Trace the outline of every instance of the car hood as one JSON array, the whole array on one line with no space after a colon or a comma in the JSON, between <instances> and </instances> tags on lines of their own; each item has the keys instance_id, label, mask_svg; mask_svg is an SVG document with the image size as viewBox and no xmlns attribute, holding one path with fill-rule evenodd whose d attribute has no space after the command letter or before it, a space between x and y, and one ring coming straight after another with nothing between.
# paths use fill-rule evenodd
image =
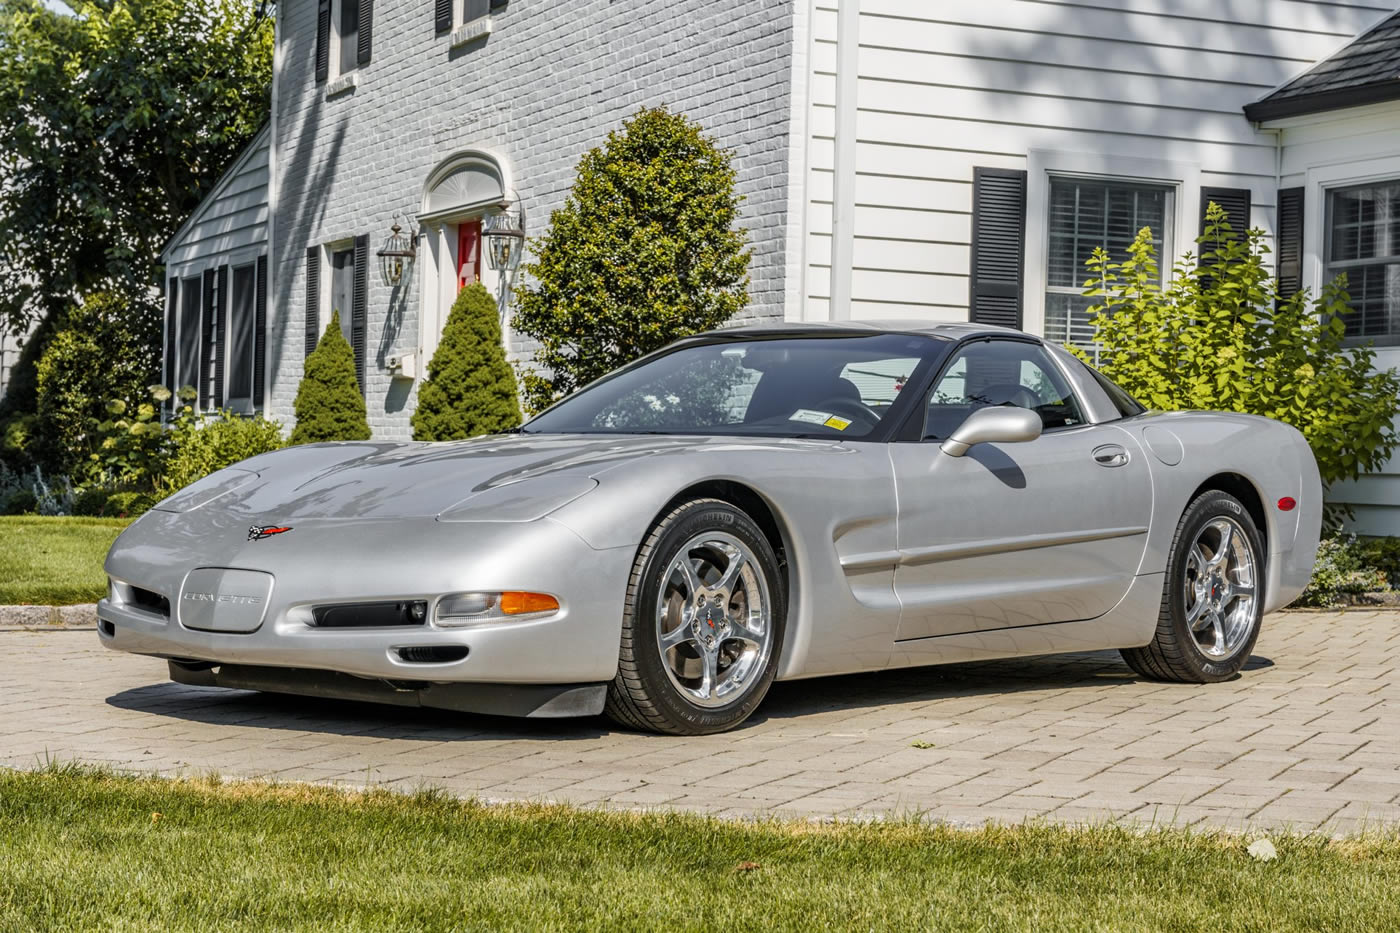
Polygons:
<instances>
[{"instance_id":1,"label":"car hood","mask_svg":"<svg viewBox=\"0 0 1400 933\"><path fill-rule=\"evenodd\" d=\"M458 442L393 444L383 443L341 443L294 447L255 457L232 468L250 474L241 484L235 475L230 489L192 507L218 509L269 522L311 520L396 518L437 516L462 504L480 503L463 511L459 520L531 520L583 494L595 485L592 478L638 458L681 453L705 445L788 446L784 441L705 437L586 435L499 435ZM179 494L160 507L180 512ZM792 442L796 446L812 446L812 442Z\"/></svg>"}]
</instances>

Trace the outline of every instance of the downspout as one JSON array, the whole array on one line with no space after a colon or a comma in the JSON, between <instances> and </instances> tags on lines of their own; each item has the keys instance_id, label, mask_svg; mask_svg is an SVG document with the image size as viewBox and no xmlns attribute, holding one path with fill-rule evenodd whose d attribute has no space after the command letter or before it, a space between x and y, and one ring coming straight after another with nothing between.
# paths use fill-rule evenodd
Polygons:
<instances>
[{"instance_id":1,"label":"downspout","mask_svg":"<svg viewBox=\"0 0 1400 933\"><path fill-rule=\"evenodd\" d=\"M829 317L833 320L849 320L851 316L852 281L854 258L854 229L859 61L859 0L840 0L837 12L837 62L832 226L833 234Z\"/></svg>"}]
</instances>

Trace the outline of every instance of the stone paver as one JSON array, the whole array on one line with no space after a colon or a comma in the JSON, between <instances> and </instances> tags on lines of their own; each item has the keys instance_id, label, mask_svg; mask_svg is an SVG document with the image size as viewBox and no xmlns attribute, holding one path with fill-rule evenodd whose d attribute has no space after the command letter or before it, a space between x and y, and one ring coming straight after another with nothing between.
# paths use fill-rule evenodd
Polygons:
<instances>
[{"instance_id":1,"label":"stone paver","mask_svg":"<svg viewBox=\"0 0 1400 933\"><path fill-rule=\"evenodd\" d=\"M91 630L0 631L0 766L26 768L51 760L79 760L166 774L203 773L405 788L431 786L494 800L543 799L599 806L682 808L729 816L782 815L817 817L922 816L957 822L1118 819L1136 823L1352 832L1400 825L1400 611L1272 615L1244 675L1231 683L1207 686L1162 685L1137 679L1113 652L990 662L778 684L751 723L732 734L683 739L628 733L602 720L525 721L188 687L166 681L164 662L106 651Z\"/></svg>"}]
</instances>

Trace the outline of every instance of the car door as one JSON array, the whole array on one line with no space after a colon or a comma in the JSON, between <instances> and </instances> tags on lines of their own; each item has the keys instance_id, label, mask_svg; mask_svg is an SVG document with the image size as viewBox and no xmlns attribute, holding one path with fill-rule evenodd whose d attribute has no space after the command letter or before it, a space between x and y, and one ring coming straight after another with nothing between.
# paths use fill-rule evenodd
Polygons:
<instances>
[{"instance_id":1,"label":"car door","mask_svg":"<svg viewBox=\"0 0 1400 933\"><path fill-rule=\"evenodd\" d=\"M1144 556L1152 502L1151 477L1142 448L1128 432L1112 423L1090 424L1066 377L1043 346L1030 339L979 339L956 350L929 395L922 441L890 444L898 498L898 563L894 584L902 607L899 640L1094 618L1111 609L1125 594ZM961 458L944 453L938 446L973 410L989 405L1013 405L1034 409L1043 417L1043 435L1030 442L976 444Z\"/></svg>"}]
</instances>

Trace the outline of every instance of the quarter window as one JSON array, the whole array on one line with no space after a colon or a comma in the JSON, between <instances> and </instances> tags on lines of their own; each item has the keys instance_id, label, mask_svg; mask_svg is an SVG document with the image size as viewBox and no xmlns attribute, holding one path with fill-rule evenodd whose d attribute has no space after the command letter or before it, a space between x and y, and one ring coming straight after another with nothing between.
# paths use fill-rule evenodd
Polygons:
<instances>
[{"instance_id":1,"label":"quarter window","mask_svg":"<svg viewBox=\"0 0 1400 933\"><path fill-rule=\"evenodd\" d=\"M1046 310L1044 334L1047 340L1092 348L1092 326L1086 309L1096 301L1081 294L1089 273L1086 264L1097 246L1106 249L1116 263L1127 259L1127 249L1141 228L1150 227L1162 272L1170 265L1174 190L1171 186L1060 177L1050 179Z\"/></svg>"},{"instance_id":2,"label":"quarter window","mask_svg":"<svg viewBox=\"0 0 1400 933\"><path fill-rule=\"evenodd\" d=\"M1354 313L1344 316L1347 337L1400 337L1400 180L1368 185L1334 189L1327 196L1327 249L1326 276L1328 280L1344 272L1347 277L1347 287Z\"/></svg>"},{"instance_id":3,"label":"quarter window","mask_svg":"<svg viewBox=\"0 0 1400 933\"><path fill-rule=\"evenodd\" d=\"M1065 378L1044 349L1038 345L1021 341L990 340L972 343L959 350L939 378L930 395L924 430L925 439L945 440L973 411L990 406L1010 406L1026 408L1040 414L1045 430L1084 424L1081 407L1073 395Z\"/></svg>"}]
</instances>

